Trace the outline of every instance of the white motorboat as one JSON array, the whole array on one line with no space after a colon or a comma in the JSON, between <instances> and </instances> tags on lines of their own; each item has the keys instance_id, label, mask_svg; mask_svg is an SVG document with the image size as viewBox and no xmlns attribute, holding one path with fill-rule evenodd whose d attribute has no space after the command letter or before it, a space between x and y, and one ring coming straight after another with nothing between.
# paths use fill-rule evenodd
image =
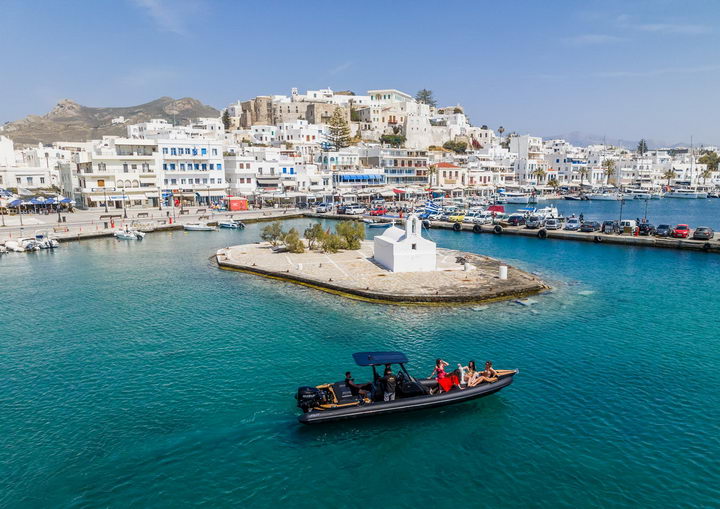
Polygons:
<instances>
[{"instance_id":1,"label":"white motorboat","mask_svg":"<svg viewBox=\"0 0 720 509\"><path fill-rule=\"evenodd\" d=\"M547 206L536 210L535 214L540 216L545 219L552 218L559 218L560 216L559 212L557 208L553 206Z\"/></svg>"},{"instance_id":2,"label":"white motorboat","mask_svg":"<svg viewBox=\"0 0 720 509\"><path fill-rule=\"evenodd\" d=\"M8 251L15 252L24 252L25 248L20 245L18 241L12 240L7 240L4 245L4 246Z\"/></svg>"},{"instance_id":3,"label":"white motorboat","mask_svg":"<svg viewBox=\"0 0 720 509\"><path fill-rule=\"evenodd\" d=\"M586 195L589 200L602 201L618 201L624 198L621 193L612 192L607 193L591 193Z\"/></svg>"},{"instance_id":4,"label":"white motorboat","mask_svg":"<svg viewBox=\"0 0 720 509\"><path fill-rule=\"evenodd\" d=\"M629 195L628 198L647 200L652 198L652 193L648 191L641 189L626 189L625 192Z\"/></svg>"},{"instance_id":5,"label":"white motorboat","mask_svg":"<svg viewBox=\"0 0 720 509\"><path fill-rule=\"evenodd\" d=\"M529 204L531 196L527 193L513 192L506 192L501 194L499 198L497 199L497 203L518 204Z\"/></svg>"},{"instance_id":6,"label":"white motorboat","mask_svg":"<svg viewBox=\"0 0 720 509\"><path fill-rule=\"evenodd\" d=\"M215 231L218 229L205 223L188 223L183 225L184 230L189 231Z\"/></svg>"},{"instance_id":7,"label":"white motorboat","mask_svg":"<svg viewBox=\"0 0 720 509\"><path fill-rule=\"evenodd\" d=\"M114 236L119 240L141 240L145 237L145 233L135 230L127 229L122 230L118 230L114 232Z\"/></svg>"},{"instance_id":8,"label":"white motorboat","mask_svg":"<svg viewBox=\"0 0 720 509\"><path fill-rule=\"evenodd\" d=\"M701 192L688 189L677 189L669 192L665 193L664 197L668 198L689 199L704 199L708 198L708 192Z\"/></svg>"},{"instance_id":9,"label":"white motorboat","mask_svg":"<svg viewBox=\"0 0 720 509\"><path fill-rule=\"evenodd\" d=\"M0 254L4 254L8 253L8 249L3 245L0 245Z\"/></svg>"},{"instance_id":10,"label":"white motorboat","mask_svg":"<svg viewBox=\"0 0 720 509\"><path fill-rule=\"evenodd\" d=\"M393 221L387 222L374 222L368 223L368 227L373 228L385 228L396 225L394 219Z\"/></svg>"},{"instance_id":11,"label":"white motorboat","mask_svg":"<svg viewBox=\"0 0 720 509\"><path fill-rule=\"evenodd\" d=\"M37 242L35 238L22 238L18 240L18 245L25 251L36 251L40 250L40 246L38 242Z\"/></svg>"},{"instance_id":12,"label":"white motorboat","mask_svg":"<svg viewBox=\"0 0 720 509\"><path fill-rule=\"evenodd\" d=\"M241 229L245 227L245 226L242 222L234 220L227 220L223 221L219 221L218 224L219 229L220 228L233 229Z\"/></svg>"},{"instance_id":13,"label":"white motorboat","mask_svg":"<svg viewBox=\"0 0 720 509\"><path fill-rule=\"evenodd\" d=\"M660 192L655 192L651 193L651 199L656 200L662 199L663 198L663 194Z\"/></svg>"},{"instance_id":14,"label":"white motorboat","mask_svg":"<svg viewBox=\"0 0 720 509\"><path fill-rule=\"evenodd\" d=\"M47 232L36 231L35 235L35 239L39 245L40 249L54 249L60 246L59 242L55 239L50 237Z\"/></svg>"}]
</instances>

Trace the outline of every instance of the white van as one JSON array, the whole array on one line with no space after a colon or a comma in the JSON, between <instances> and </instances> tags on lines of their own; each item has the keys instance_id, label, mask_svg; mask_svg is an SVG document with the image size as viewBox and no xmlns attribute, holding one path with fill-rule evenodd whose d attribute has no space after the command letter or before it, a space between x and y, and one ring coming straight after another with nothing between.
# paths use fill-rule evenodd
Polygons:
<instances>
[{"instance_id":1,"label":"white van","mask_svg":"<svg viewBox=\"0 0 720 509\"><path fill-rule=\"evenodd\" d=\"M637 224L635 220L624 219L620 221L619 227L622 233L634 234L637 227Z\"/></svg>"}]
</instances>

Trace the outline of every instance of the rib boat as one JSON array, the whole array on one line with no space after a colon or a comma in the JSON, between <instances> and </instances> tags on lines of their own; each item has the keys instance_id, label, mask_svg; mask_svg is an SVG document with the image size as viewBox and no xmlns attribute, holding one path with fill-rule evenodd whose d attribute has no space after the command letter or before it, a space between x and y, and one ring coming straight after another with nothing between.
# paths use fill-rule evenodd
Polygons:
<instances>
[{"instance_id":1,"label":"rib boat","mask_svg":"<svg viewBox=\"0 0 720 509\"><path fill-rule=\"evenodd\" d=\"M315 424L419 410L465 402L495 393L511 384L518 370L497 370L498 376L495 382L484 382L476 386L463 389L453 387L448 391L443 391L436 379L418 378L411 375L404 366L409 361L403 352L360 352L352 355L356 364L363 367L372 367L373 380L372 384L376 387L374 399L358 395L354 395L344 381L320 385L299 387L296 395L297 405L304 413L297 418L301 424ZM384 401L380 389L380 376L377 371L376 366L398 366L392 371L397 374L396 399L392 401Z\"/></svg>"}]
</instances>

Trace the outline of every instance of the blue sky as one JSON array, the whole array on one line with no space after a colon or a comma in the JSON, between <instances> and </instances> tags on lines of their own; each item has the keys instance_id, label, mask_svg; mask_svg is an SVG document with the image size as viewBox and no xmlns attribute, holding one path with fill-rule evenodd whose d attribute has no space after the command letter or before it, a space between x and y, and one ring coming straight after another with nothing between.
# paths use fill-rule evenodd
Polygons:
<instances>
[{"instance_id":1,"label":"blue sky","mask_svg":"<svg viewBox=\"0 0 720 509\"><path fill-rule=\"evenodd\" d=\"M673 143L688 140L720 144L720 96L720 1L602 1L504 2L468 1L258 2L197 0L117 0L28 2L24 0L0 0L0 43L4 51L0 84L0 122L46 112L62 97L90 106L124 106L145 102L164 95L176 97L192 96L219 108L235 100L259 95L328 87L362 93L371 88L396 88L413 94L420 88L432 89L441 105L463 104L473 123L546 136L574 131L627 139L649 138Z\"/></svg>"}]
</instances>

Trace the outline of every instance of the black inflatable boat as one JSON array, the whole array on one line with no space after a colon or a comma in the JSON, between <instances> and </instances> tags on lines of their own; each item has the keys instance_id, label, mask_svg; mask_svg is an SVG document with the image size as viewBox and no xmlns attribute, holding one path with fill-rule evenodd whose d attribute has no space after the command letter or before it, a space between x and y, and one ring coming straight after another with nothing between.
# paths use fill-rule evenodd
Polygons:
<instances>
[{"instance_id":1,"label":"black inflatable boat","mask_svg":"<svg viewBox=\"0 0 720 509\"><path fill-rule=\"evenodd\" d=\"M454 388L446 392L441 389L436 379L419 379L412 376L406 369L407 357L402 352L362 352L353 354L357 366L371 366L373 374L373 398L356 394L346 385L344 381L312 387L308 386L300 387L296 395L297 405L304 413L298 417L299 423L312 424L380 415L429 408L458 403L490 395L510 385L517 370L497 370L498 376L495 382L484 382L474 387ZM380 377L375 366L392 366L397 364L398 368L393 370L397 378L395 401L383 401Z\"/></svg>"}]
</instances>

